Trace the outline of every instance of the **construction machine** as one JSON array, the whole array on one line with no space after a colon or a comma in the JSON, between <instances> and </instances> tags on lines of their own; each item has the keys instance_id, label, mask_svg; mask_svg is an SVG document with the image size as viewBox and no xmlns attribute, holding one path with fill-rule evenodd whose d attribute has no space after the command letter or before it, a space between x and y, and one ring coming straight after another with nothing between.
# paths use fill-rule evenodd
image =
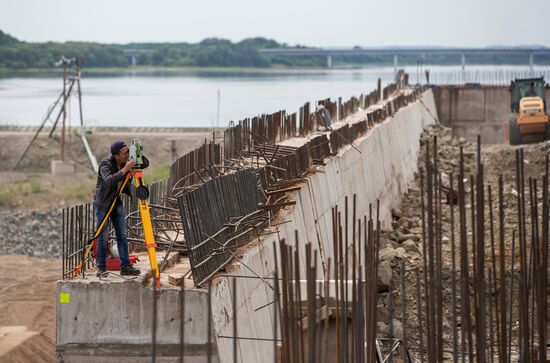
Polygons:
<instances>
[{"instance_id":1,"label":"construction machine","mask_svg":"<svg viewBox=\"0 0 550 363\"><path fill-rule=\"evenodd\" d=\"M511 145L518 145L530 142L548 140L550 139L550 126L548 122L548 116L546 113L545 88L545 82L543 77L538 78L520 79L513 80L510 88L511 96L511 109L512 113L508 121L505 125L505 137Z\"/></svg>"}]
</instances>

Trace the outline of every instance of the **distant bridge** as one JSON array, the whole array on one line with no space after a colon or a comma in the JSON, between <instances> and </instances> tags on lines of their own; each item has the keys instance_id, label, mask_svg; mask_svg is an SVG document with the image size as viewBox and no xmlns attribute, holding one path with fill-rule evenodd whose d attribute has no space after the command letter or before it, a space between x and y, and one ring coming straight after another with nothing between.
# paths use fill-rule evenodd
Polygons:
<instances>
[{"instance_id":1,"label":"distant bridge","mask_svg":"<svg viewBox=\"0 0 550 363\"><path fill-rule=\"evenodd\" d=\"M332 68L332 56L339 55L393 55L393 63L396 68L398 65L398 59L399 55L412 54L423 54L427 55L436 54L454 54L461 55L461 62L463 69L466 64L466 56L477 54L524 54L528 60L530 67L534 67L534 56L537 54L550 54L550 48L532 47L519 48L515 47L489 48L430 48L426 47L412 48L391 47L379 48L365 48L355 47L353 48L265 48L260 50L260 53L266 56L327 56L327 68Z\"/></svg>"}]
</instances>

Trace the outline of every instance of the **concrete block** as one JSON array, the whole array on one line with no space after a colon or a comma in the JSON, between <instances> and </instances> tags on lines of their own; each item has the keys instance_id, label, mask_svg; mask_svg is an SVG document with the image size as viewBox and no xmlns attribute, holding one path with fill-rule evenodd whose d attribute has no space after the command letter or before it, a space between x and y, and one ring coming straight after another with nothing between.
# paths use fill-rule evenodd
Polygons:
<instances>
[{"instance_id":1,"label":"concrete block","mask_svg":"<svg viewBox=\"0 0 550 363\"><path fill-rule=\"evenodd\" d=\"M69 161L53 160L51 163L51 173L55 175L71 175L75 173L75 166L73 162Z\"/></svg>"},{"instance_id":2,"label":"concrete block","mask_svg":"<svg viewBox=\"0 0 550 363\"><path fill-rule=\"evenodd\" d=\"M153 297L152 290L134 281L108 282L93 282L86 280L75 280L57 282L57 295L66 294L71 297L65 301L57 300L56 315L56 349L59 361L108 362L150 361L152 331ZM206 354L208 350L206 329L208 316L206 291L202 289L187 289L185 293L185 347L186 361L206 361ZM179 330L180 322L179 289L169 288L157 291L157 327L156 331L157 353L168 360L173 358L175 362L179 356ZM211 352L214 363L219 361L216 346L212 343Z\"/></svg>"}]
</instances>

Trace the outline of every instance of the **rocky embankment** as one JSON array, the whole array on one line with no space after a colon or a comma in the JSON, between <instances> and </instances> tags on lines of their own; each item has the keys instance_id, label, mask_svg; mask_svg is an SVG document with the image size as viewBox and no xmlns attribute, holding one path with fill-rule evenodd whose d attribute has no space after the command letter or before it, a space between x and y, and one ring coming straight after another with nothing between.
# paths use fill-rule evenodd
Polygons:
<instances>
[{"instance_id":1,"label":"rocky embankment","mask_svg":"<svg viewBox=\"0 0 550 363\"><path fill-rule=\"evenodd\" d=\"M422 199L420 175L418 172L414 180L409 183L407 192L404 196L400 207L392 210L393 218L392 229L381 233L379 256L378 291L378 337L386 337L392 335L397 338L406 337L409 350L414 357L418 358L419 330L419 323L425 324L426 293L423 284L424 249L422 231ZM481 161L484 167L484 183L488 195L488 186L492 186L493 206L493 216L497 217L498 179L501 174L503 178L504 235L505 243L504 258L506 262L507 285L511 276L511 241L512 231L517 228L517 212L518 196L515 171L515 154L517 148L506 145L481 145ZM449 189L451 175L453 175L453 188L457 191L457 179L459 168L460 148L463 148L465 176L464 180L466 203L466 227L468 248L471 252L472 227L471 222L471 197L472 189L470 176L475 173L477 160L477 145L468 142L464 139L452 137L452 130L438 125L432 125L427 128L421 138L421 151L418 161L419 168L425 168L425 153L427 141L433 142L433 137L437 135L438 151L438 166L443 186ZM454 206L455 220L451 225L450 210L446 194L442 192L441 244L442 256L441 286L443 310L443 331L444 359L450 359L452 354L453 331L452 306L451 299L453 295L452 282L452 231L454 227L455 244L455 252L458 257L458 205ZM535 144L523 145L525 178L541 178L545 170L545 158L550 149L550 142ZM485 196L485 254L487 269L491 268L490 228L488 196ZM460 293L457 289L456 294L458 334L460 335ZM519 297L514 290L513 303L513 311L516 311ZM513 343L516 344L517 326L515 322L512 329ZM417 274L420 279L420 293L417 299ZM501 251L497 247L494 258L499 259ZM530 214L526 213L526 224L530 227ZM424 346L426 346L426 325L424 327ZM461 267L457 266L455 272L459 276ZM406 311L403 317L403 301L405 302ZM401 277L401 265L404 269L403 281ZM518 269L518 257L514 265ZM541 192L539 188L538 194L541 199ZM418 306L421 310L419 317Z\"/></svg>"},{"instance_id":2,"label":"rocky embankment","mask_svg":"<svg viewBox=\"0 0 550 363\"><path fill-rule=\"evenodd\" d=\"M31 212L4 212L0 213L0 255L18 255L33 256L47 258L60 258L62 253L62 212L59 208L50 210L35 210Z\"/></svg>"}]
</instances>

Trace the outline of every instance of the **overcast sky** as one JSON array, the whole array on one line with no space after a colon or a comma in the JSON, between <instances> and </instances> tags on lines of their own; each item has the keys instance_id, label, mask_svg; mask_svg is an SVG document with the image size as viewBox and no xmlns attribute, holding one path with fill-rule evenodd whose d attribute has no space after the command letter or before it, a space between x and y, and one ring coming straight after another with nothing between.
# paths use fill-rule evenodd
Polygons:
<instances>
[{"instance_id":1,"label":"overcast sky","mask_svg":"<svg viewBox=\"0 0 550 363\"><path fill-rule=\"evenodd\" d=\"M340 0L269 0L193 0L0 0L0 29L21 40L34 42L75 40L108 43L149 42L197 42L208 37L218 37L237 41L249 37L261 36L292 44L332 47L337 46L370 46L403 45L477 47L491 45L550 45L550 32L548 28L550 13L550 1L546 0Z\"/></svg>"}]
</instances>

